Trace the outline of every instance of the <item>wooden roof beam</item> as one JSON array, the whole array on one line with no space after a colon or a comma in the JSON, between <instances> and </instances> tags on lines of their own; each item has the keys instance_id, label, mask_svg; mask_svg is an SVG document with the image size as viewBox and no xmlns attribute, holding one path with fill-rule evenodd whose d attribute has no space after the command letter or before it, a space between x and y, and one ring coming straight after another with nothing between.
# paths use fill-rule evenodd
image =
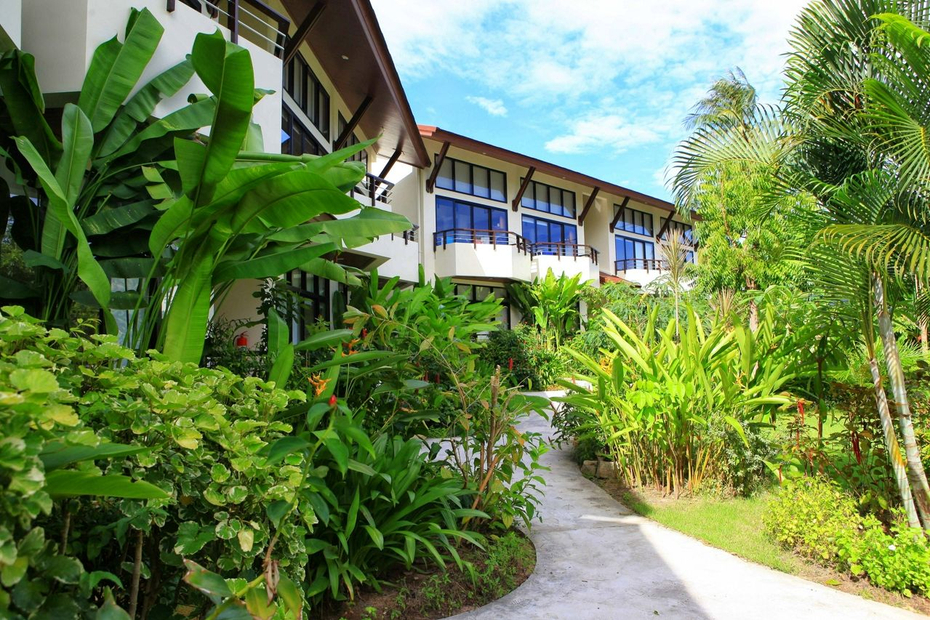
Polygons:
<instances>
[{"instance_id":1,"label":"wooden roof beam","mask_svg":"<svg viewBox=\"0 0 930 620\"><path fill-rule=\"evenodd\" d=\"M344 147L349 137L354 131L362 117L369 107L373 100L373 96L369 95L362 102L352 117L348 122L336 141L333 146L333 151L336 151Z\"/></svg>"},{"instance_id":2,"label":"wooden roof beam","mask_svg":"<svg viewBox=\"0 0 930 620\"><path fill-rule=\"evenodd\" d=\"M619 220L622 215L624 210L628 204L630 200L630 196L626 196L619 207L610 224L610 232L613 233Z\"/></svg>"},{"instance_id":3,"label":"wooden roof beam","mask_svg":"<svg viewBox=\"0 0 930 620\"><path fill-rule=\"evenodd\" d=\"M517 211L522 201L522 198L534 174L536 169L534 166L529 166L526 176L525 176L517 194L512 202L512 210Z\"/></svg>"},{"instance_id":4,"label":"wooden roof beam","mask_svg":"<svg viewBox=\"0 0 930 620\"><path fill-rule=\"evenodd\" d=\"M287 65L290 60L296 55L300 45L305 40L327 6L327 0L319 0L310 10L299 26L293 37L289 38L283 52L283 65Z\"/></svg>"},{"instance_id":5,"label":"wooden roof beam","mask_svg":"<svg viewBox=\"0 0 930 620\"><path fill-rule=\"evenodd\" d=\"M578 219L579 225L584 225L584 221L593 205L598 194L600 190L599 186L594 186L593 190L585 204L583 209Z\"/></svg>"},{"instance_id":6,"label":"wooden roof beam","mask_svg":"<svg viewBox=\"0 0 930 620\"><path fill-rule=\"evenodd\" d=\"M450 145L450 141L445 141L442 146L435 161L434 167L429 176L426 182L426 189L428 193L432 193L434 189L436 179L442 166Z\"/></svg>"},{"instance_id":7,"label":"wooden roof beam","mask_svg":"<svg viewBox=\"0 0 930 620\"><path fill-rule=\"evenodd\" d=\"M670 213L665 222L660 229L656 235L655 239L658 241L662 241L662 236L667 232L673 219L673 215Z\"/></svg>"}]
</instances>

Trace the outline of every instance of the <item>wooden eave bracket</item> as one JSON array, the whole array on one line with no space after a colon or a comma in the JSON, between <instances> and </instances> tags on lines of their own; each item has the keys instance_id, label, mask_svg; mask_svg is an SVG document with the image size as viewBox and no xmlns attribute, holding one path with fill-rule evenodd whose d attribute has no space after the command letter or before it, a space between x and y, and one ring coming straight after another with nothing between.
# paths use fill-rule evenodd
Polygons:
<instances>
[{"instance_id":1,"label":"wooden eave bracket","mask_svg":"<svg viewBox=\"0 0 930 620\"><path fill-rule=\"evenodd\" d=\"M614 216L610 224L610 232L613 233L620 218L624 210L628 204L630 199L627 195L624 199Z\"/></svg>"},{"instance_id":2,"label":"wooden eave bracket","mask_svg":"<svg viewBox=\"0 0 930 620\"><path fill-rule=\"evenodd\" d=\"M522 201L522 198L536 170L534 166L530 166L517 194L512 202L512 210L517 211Z\"/></svg>"},{"instance_id":3,"label":"wooden eave bracket","mask_svg":"<svg viewBox=\"0 0 930 620\"><path fill-rule=\"evenodd\" d=\"M450 141L444 141L435 162L434 167L429 176L426 182L426 191L429 193L433 193L436 179L441 168L447 153L450 146Z\"/></svg>"},{"instance_id":4,"label":"wooden eave bracket","mask_svg":"<svg viewBox=\"0 0 930 620\"><path fill-rule=\"evenodd\" d=\"M585 204L583 209L578 219L579 225L584 225L584 221L593 205L600 190L599 186L595 186L593 190Z\"/></svg>"}]
</instances>

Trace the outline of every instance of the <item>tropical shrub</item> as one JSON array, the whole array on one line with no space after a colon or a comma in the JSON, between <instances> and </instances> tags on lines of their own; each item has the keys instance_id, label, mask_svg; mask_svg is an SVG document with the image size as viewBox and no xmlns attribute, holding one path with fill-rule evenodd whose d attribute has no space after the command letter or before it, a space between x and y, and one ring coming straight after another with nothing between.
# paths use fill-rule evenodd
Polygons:
<instances>
[{"instance_id":1,"label":"tropical shrub","mask_svg":"<svg viewBox=\"0 0 930 620\"><path fill-rule=\"evenodd\" d=\"M545 390L555 385L567 372L568 361L560 350L553 350L548 347L540 333L536 328L526 324L520 324L510 330L501 330L490 333L480 353L480 359L491 367L501 367L505 372L504 377L512 386L530 390Z\"/></svg>"},{"instance_id":2,"label":"tropical shrub","mask_svg":"<svg viewBox=\"0 0 930 620\"><path fill-rule=\"evenodd\" d=\"M856 535L859 516L854 500L838 488L835 483L821 477L807 477L796 480L785 482L779 491L776 498L768 507L764 517L764 522L768 530L778 543L820 563L830 565L838 556L840 545L839 539Z\"/></svg>"},{"instance_id":3,"label":"tropical shrub","mask_svg":"<svg viewBox=\"0 0 930 620\"><path fill-rule=\"evenodd\" d=\"M930 590L930 540L923 530L911 527L897 519L887 528L872 515L860 516L855 499L840 490L836 484L822 477L806 477L783 484L777 496L767 508L764 519L767 530L778 543L826 566L834 567L868 579L877 586L911 595L915 593L927 594Z\"/></svg>"},{"instance_id":4,"label":"tropical shrub","mask_svg":"<svg viewBox=\"0 0 930 620\"><path fill-rule=\"evenodd\" d=\"M511 301L522 314L524 322L535 326L540 332L546 347L552 350L558 350L564 340L579 330L581 319L580 308L583 292L589 286L581 281L581 273L569 278L563 275L556 277L550 268L544 277L535 279L531 284L518 283L507 286Z\"/></svg>"},{"instance_id":5,"label":"tropical shrub","mask_svg":"<svg viewBox=\"0 0 930 620\"><path fill-rule=\"evenodd\" d=\"M13 618L44 610L54 617L73 616L102 602L154 614L170 614L186 604L202 605L196 591L177 587L183 574L192 585L209 569L235 580L230 592L245 595L261 586L261 599L298 589L314 604L323 596L350 596L358 583L375 583L387 566L427 556L440 561L457 558L454 540L479 541L460 529L462 520L485 517L470 506L472 494L454 473L431 461L422 442L382 435L372 443L358 416L333 394L334 384L309 393L285 391L259 377L239 377L222 368L209 369L174 361L157 354L141 359L110 336L84 336L44 327L10 307L0 319L0 392L3 396L0 476L9 481L0 510L0 602ZM107 585L116 589L113 596L101 591ZM262 573L275 579L254 581Z\"/></svg>"},{"instance_id":6,"label":"tropical shrub","mask_svg":"<svg viewBox=\"0 0 930 620\"><path fill-rule=\"evenodd\" d=\"M605 349L599 359L568 349L583 370L574 376L581 381L563 382L570 394L555 400L567 403L589 418L586 428L596 429L609 447L622 480L629 485L653 484L677 493L699 490L705 479L727 484L728 471L735 466L745 472L760 471L746 429L791 400L780 389L791 377L777 349L767 346L741 324L731 327L717 321L706 331L700 319L689 306L687 323L678 330L674 320L661 329L654 328L655 310L641 335L607 310L603 310L603 329L613 343L612 350ZM725 445L736 438L750 450L725 452ZM739 481L740 488L752 488L747 481Z\"/></svg>"}]
</instances>

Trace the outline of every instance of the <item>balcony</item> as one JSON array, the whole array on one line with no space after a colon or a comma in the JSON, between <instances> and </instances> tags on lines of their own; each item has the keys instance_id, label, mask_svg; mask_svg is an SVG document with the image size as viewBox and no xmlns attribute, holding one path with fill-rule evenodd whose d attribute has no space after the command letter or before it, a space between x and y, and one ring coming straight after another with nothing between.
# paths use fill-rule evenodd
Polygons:
<instances>
[{"instance_id":1,"label":"balcony","mask_svg":"<svg viewBox=\"0 0 930 620\"><path fill-rule=\"evenodd\" d=\"M271 53L278 58L282 57L290 23L289 19L260 0L167 0L167 11L170 13L175 11L178 1L225 27L229 32L229 40L233 43L239 43L240 36L261 49Z\"/></svg>"},{"instance_id":2,"label":"balcony","mask_svg":"<svg viewBox=\"0 0 930 620\"><path fill-rule=\"evenodd\" d=\"M522 236L509 231L468 229L453 229L433 233L436 274L440 277L457 277L488 278L527 281L532 280L532 263L533 253L531 244Z\"/></svg>"},{"instance_id":3,"label":"balcony","mask_svg":"<svg viewBox=\"0 0 930 620\"><path fill-rule=\"evenodd\" d=\"M384 179L367 172L365 176L353 190L353 197L366 206L376 207L390 209L391 202L394 184Z\"/></svg>"},{"instance_id":4,"label":"balcony","mask_svg":"<svg viewBox=\"0 0 930 620\"><path fill-rule=\"evenodd\" d=\"M666 260L658 259L633 258L631 259L623 259L615 261L615 271L616 275L634 284L645 286L657 279L661 275L668 270L668 264Z\"/></svg>"},{"instance_id":5,"label":"balcony","mask_svg":"<svg viewBox=\"0 0 930 620\"><path fill-rule=\"evenodd\" d=\"M597 280L599 276L598 264L599 258L599 252L592 246L579 244L547 242L548 243L536 243L531 246L533 256L532 263L532 277L544 277L550 269L556 277L563 275L569 278L581 273L581 281Z\"/></svg>"}]
</instances>

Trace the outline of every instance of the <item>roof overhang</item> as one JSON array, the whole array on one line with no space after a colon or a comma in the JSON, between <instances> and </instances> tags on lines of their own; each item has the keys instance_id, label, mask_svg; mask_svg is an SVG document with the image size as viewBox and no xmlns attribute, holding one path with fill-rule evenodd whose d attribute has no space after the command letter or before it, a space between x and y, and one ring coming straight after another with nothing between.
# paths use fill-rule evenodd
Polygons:
<instances>
[{"instance_id":1,"label":"roof overhang","mask_svg":"<svg viewBox=\"0 0 930 620\"><path fill-rule=\"evenodd\" d=\"M397 148L401 149L400 161L418 167L426 167L429 163L428 156L401 82L369 0L314 0L282 0L294 24L300 25L317 3L327 2L307 38L307 43L349 108L351 116L370 95L372 101L357 125L366 137L380 137L374 148L380 153L392 154Z\"/></svg>"},{"instance_id":2,"label":"roof overhang","mask_svg":"<svg viewBox=\"0 0 930 620\"><path fill-rule=\"evenodd\" d=\"M590 187L599 187L600 191L630 199L639 203L676 213L677 209L673 203L629 189L619 185L595 178L554 164L483 142L433 126L419 125L419 130L422 137L441 142L449 142L451 146L495 158L528 168L532 166L538 172Z\"/></svg>"}]
</instances>

